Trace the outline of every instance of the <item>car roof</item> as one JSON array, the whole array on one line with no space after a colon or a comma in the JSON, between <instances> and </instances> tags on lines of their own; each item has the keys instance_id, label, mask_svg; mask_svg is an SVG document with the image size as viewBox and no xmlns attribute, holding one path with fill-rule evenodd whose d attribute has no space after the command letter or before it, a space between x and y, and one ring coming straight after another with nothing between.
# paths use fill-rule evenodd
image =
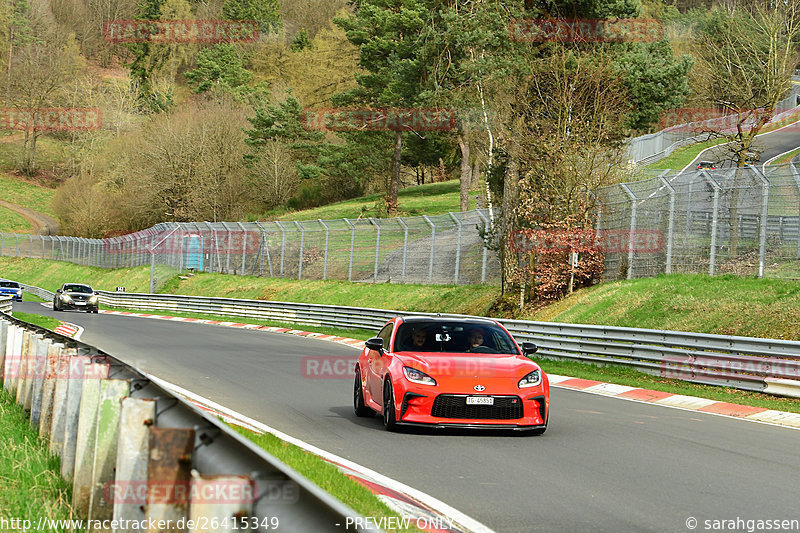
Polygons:
<instances>
[{"instance_id":1,"label":"car roof","mask_svg":"<svg viewBox=\"0 0 800 533\"><path fill-rule=\"evenodd\" d=\"M441 316L432 317L426 316L404 316L400 317L404 323L445 323L460 322L479 325L497 325L496 321L491 319L478 317L470 317L458 315L443 315Z\"/></svg>"},{"instance_id":2,"label":"car roof","mask_svg":"<svg viewBox=\"0 0 800 533\"><path fill-rule=\"evenodd\" d=\"M67 282L69 283L65 283L61 286L71 285L88 287L91 288L91 286L85 283L75 283Z\"/></svg>"}]
</instances>

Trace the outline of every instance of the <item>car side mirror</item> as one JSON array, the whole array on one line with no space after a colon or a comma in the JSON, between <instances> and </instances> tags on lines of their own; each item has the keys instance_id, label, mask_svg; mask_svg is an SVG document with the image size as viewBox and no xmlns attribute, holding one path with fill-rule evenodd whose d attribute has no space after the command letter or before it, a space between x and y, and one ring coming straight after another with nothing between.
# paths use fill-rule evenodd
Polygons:
<instances>
[{"instance_id":1,"label":"car side mirror","mask_svg":"<svg viewBox=\"0 0 800 533\"><path fill-rule=\"evenodd\" d=\"M383 349L383 338L379 337L374 337L369 339L365 343L365 345L368 350L379 351L382 355Z\"/></svg>"},{"instance_id":2,"label":"car side mirror","mask_svg":"<svg viewBox=\"0 0 800 533\"><path fill-rule=\"evenodd\" d=\"M56 293L59 294L62 292L62 289L58 288L60 289L57 289Z\"/></svg>"},{"instance_id":3,"label":"car side mirror","mask_svg":"<svg viewBox=\"0 0 800 533\"><path fill-rule=\"evenodd\" d=\"M535 344L531 342L523 342L522 345L523 352L526 356L534 353L538 351L538 346Z\"/></svg>"}]
</instances>

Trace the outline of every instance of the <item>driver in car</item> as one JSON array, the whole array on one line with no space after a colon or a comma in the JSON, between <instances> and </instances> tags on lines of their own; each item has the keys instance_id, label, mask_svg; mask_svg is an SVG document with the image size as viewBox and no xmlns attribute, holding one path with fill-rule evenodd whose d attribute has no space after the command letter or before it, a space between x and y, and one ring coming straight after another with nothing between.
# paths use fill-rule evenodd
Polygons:
<instances>
[{"instance_id":1,"label":"driver in car","mask_svg":"<svg viewBox=\"0 0 800 533\"><path fill-rule=\"evenodd\" d=\"M468 333L468 344L467 351L470 351L479 346L483 346L484 337L484 333L482 329L478 328L472 328Z\"/></svg>"}]
</instances>

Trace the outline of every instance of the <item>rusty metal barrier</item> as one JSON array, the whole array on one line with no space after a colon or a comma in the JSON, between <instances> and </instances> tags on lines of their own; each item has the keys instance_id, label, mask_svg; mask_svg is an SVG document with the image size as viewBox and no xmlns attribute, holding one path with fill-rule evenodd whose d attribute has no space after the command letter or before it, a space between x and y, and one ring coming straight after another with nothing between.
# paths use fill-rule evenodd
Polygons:
<instances>
[{"instance_id":1,"label":"rusty metal barrier","mask_svg":"<svg viewBox=\"0 0 800 533\"><path fill-rule=\"evenodd\" d=\"M172 520L164 531L194 531L279 530L291 532L334 531L359 514L217 419L153 382L149 376L94 347L0 313L0 369L4 388L34 415L30 424L49 442L51 451L61 456L62 476L73 482L73 503L77 511L89 521L127 520L128 527L117 526L114 531L139 531L129 521ZM360 532L380 530L357 528Z\"/></svg>"}]
</instances>

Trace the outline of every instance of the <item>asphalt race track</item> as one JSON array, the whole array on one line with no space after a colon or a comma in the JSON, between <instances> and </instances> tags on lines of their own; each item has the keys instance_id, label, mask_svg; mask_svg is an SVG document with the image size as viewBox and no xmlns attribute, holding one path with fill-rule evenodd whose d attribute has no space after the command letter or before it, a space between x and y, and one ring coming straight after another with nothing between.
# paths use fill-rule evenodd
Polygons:
<instances>
[{"instance_id":1,"label":"asphalt race track","mask_svg":"<svg viewBox=\"0 0 800 533\"><path fill-rule=\"evenodd\" d=\"M499 532L566 531L689 531L685 523L690 516L699 520L702 532L705 520L800 519L797 503L800 432L786 428L598 396L553 388L550 427L543 437L457 432L385 433L379 418L357 419L351 409L352 379L312 379L303 375L301 360L304 356L342 356L355 361L357 350L327 342L289 335L111 315L53 311L33 302L14 303L14 310L57 317L84 326L83 340L162 378L322 448L394 478L438 498Z\"/></svg>"},{"instance_id":2,"label":"asphalt race track","mask_svg":"<svg viewBox=\"0 0 800 533\"><path fill-rule=\"evenodd\" d=\"M790 151L800 146L800 123L794 123L784 128L770 133L757 136L752 146L753 150L760 153L760 159L757 163L759 167L772 158L785 152ZM731 155L730 150L723 145L720 145L709 149L702 154L699 160L716 162L716 168L733 168L735 165L730 161Z\"/></svg>"}]
</instances>

